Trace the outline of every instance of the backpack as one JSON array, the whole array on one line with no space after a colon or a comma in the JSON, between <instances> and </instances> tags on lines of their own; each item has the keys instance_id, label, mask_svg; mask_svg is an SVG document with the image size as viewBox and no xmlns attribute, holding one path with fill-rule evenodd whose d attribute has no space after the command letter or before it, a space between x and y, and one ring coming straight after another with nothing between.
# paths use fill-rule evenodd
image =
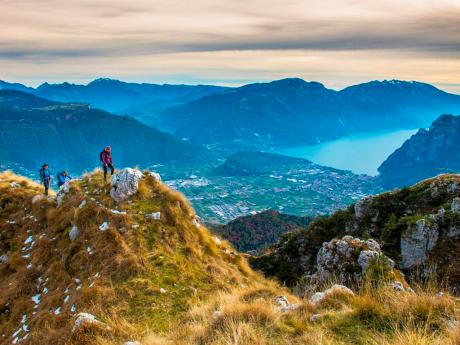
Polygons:
<instances>
[{"instance_id":1,"label":"backpack","mask_svg":"<svg viewBox=\"0 0 460 345\"><path fill-rule=\"evenodd\" d=\"M100 151L100 161L103 162L103 154L105 153L104 149L101 153Z\"/></svg>"},{"instance_id":2,"label":"backpack","mask_svg":"<svg viewBox=\"0 0 460 345\"><path fill-rule=\"evenodd\" d=\"M43 170L45 169L41 168L40 167L39 173L40 179L43 183L44 178L43 177Z\"/></svg>"}]
</instances>

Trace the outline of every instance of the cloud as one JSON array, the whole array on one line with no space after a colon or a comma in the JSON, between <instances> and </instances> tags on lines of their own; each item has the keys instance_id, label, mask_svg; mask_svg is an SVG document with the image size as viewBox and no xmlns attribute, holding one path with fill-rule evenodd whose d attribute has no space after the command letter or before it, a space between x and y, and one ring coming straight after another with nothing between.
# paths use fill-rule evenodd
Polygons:
<instances>
[{"instance_id":1,"label":"cloud","mask_svg":"<svg viewBox=\"0 0 460 345\"><path fill-rule=\"evenodd\" d=\"M183 0L140 0L129 2L118 0L83 0L71 2L64 0L0 0L0 66L10 66L7 76L16 74L13 68L22 69L27 65L34 75L58 73L70 64L81 64L81 78L85 77L84 68L91 70L90 62L100 68L108 63L125 66L126 72L138 73L137 62L142 61L146 74L153 63L169 65L165 59L189 56L200 57L203 64L211 57L237 52L238 59L252 61L251 56L259 56L269 60L271 56L296 57L327 56L327 61L338 60L346 53L348 60L362 63L362 57L369 57L365 65L374 66L376 76L390 72L377 69L386 68L378 56L383 50L394 63L399 57L405 66L406 75L411 75L412 68L404 64L409 61L423 69L447 73L432 64L448 63L459 69L460 35L460 4L455 0L384 0L376 1L354 0L293 0L281 2L277 0L247 0L243 1L201 0L190 2ZM220 65L213 64L212 70L197 69L208 76L229 71L234 73L232 79L243 80L242 76L249 71L258 71L257 66L246 66L236 71L231 61L219 59ZM322 60L310 60L307 73L322 71ZM279 63L272 66L276 71L264 70L267 75L292 69ZM451 71L451 77L440 74L439 79L446 83L459 82L451 78L459 76ZM182 64L184 76L197 74ZM36 64L48 67L34 73L31 68ZM178 71L171 65L166 73L177 75ZM191 68L201 67L197 61Z\"/></svg>"}]
</instances>

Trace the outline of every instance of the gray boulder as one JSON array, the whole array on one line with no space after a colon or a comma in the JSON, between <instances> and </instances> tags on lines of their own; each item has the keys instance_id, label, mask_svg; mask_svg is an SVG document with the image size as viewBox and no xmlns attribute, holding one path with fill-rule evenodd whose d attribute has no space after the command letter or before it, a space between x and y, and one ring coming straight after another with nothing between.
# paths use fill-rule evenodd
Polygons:
<instances>
[{"instance_id":1,"label":"gray boulder","mask_svg":"<svg viewBox=\"0 0 460 345\"><path fill-rule=\"evenodd\" d=\"M113 199L118 202L122 200L126 199L135 194L138 190L138 185L143 176L142 172L136 169L126 168L111 176L110 184L111 188L110 194Z\"/></svg>"},{"instance_id":2,"label":"gray boulder","mask_svg":"<svg viewBox=\"0 0 460 345\"><path fill-rule=\"evenodd\" d=\"M378 243L372 239L365 241L358 238L354 238L350 236L345 236L342 238L323 243L323 244L317 255L317 270L313 278L321 282L327 281L332 278L338 278L340 282L344 284L353 283L360 283L367 271L370 265L373 261L377 260L391 271L394 267L394 262L383 254Z\"/></svg>"}]
</instances>

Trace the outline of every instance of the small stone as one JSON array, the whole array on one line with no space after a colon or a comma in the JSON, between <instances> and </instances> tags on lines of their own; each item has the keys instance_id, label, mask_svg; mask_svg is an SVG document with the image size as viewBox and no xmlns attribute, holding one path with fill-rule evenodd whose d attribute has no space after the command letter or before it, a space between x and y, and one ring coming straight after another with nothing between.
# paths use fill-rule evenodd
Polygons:
<instances>
[{"instance_id":1,"label":"small stone","mask_svg":"<svg viewBox=\"0 0 460 345\"><path fill-rule=\"evenodd\" d=\"M149 213L144 216L148 219L156 220L160 220L161 218L161 212L152 212L154 213Z\"/></svg>"},{"instance_id":2,"label":"small stone","mask_svg":"<svg viewBox=\"0 0 460 345\"><path fill-rule=\"evenodd\" d=\"M109 225L107 221L103 223L99 226L99 230L101 231L105 231L109 229Z\"/></svg>"},{"instance_id":3,"label":"small stone","mask_svg":"<svg viewBox=\"0 0 460 345\"><path fill-rule=\"evenodd\" d=\"M163 288L160 288L160 293L163 294L167 292L167 290Z\"/></svg>"},{"instance_id":4,"label":"small stone","mask_svg":"<svg viewBox=\"0 0 460 345\"><path fill-rule=\"evenodd\" d=\"M45 197L42 195L35 195L32 199L32 204L34 204L44 199Z\"/></svg>"},{"instance_id":5,"label":"small stone","mask_svg":"<svg viewBox=\"0 0 460 345\"><path fill-rule=\"evenodd\" d=\"M317 304L321 302L325 297L325 293L323 292L317 292L310 297L310 302L313 304Z\"/></svg>"},{"instance_id":6,"label":"small stone","mask_svg":"<svg viewBox=\"0 0 460 345\"><path fill-rule=\"evenodd\" d=\"M405 289L402 283L398 281L395 281L391 283L391 285L395 291L400 292L406 291L405 290Z\"/></svg>"},{"instance_id":7,"label":"small stone","mask_svg":"<svg viewBox=\"0 0 460 345\"><path fill-rule=\"evenodd\" d=\"M219 237L213 236L213 241L214 241L216 245L220 246L222 245L222 241L218 238Z\"/></svg>"},{"instance_id":8,"label":"small stone","mask_svg":"<svg viewBox=\"0 0 460 345\"><path fill-rule=\"evenodd\" d=\"M321 316L321 314L313 314L312 316L311 314L310 321L312 322L316 322Z\"/></svg>"},{"instance_id":9,"label":"small stone","mask_svg":"<svg viewBox=\"0 0 460 345\"><path fill-rule=\"evenodd\" d=\"M78 227L74 225L71 229L69 233L69 238L73 241L75 241L77 239L79 232Z\"/></svg>"},{"instance_id":10,"label":"small stone","mask_svg":"<svg viewBox=\"0 0 460 345\"><path fill-rule=\"evenodd\" d=\"M2 255L0 255L0 264L7 264L9 260L9 259L8 255L4 254Z\"/></svg>"},{"instance_id":11,"label":"small stone","mask_svg":"<svg viewBox=\"0 0 460 345\"><path fill-rule=\"evenodd\" d=\"M81 326L91 324L98 324L103 325L105 324L97 320L95 316L91 314L82 312L78 314L75 320L74 325L72 331L73 332L77 331Z\"/></svg>"}]
</instances>

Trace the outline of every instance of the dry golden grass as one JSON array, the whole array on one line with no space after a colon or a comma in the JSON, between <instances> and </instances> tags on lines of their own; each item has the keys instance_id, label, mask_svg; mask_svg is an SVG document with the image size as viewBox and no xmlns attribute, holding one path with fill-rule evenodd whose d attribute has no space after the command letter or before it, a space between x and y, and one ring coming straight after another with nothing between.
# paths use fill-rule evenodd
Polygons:
<instances>
[{"instance_id":1,"label":"dry golden grass","mask_svg":"<svg viewBox=\"0 0 460 345\"><path fill-rule=\"evenodd\" d=\"M23 315L27 315L28 338L22 343L37 344L78 344L119 345L129 340L139 340L144 345L185 345L190 344L211 345L301 345L370 345L435 344L460 345L460 330L455 323L459 318L460 303L448 293L436 297L440 284L415 287L416 293L397 293L387 286L363 286L355 296L339 293L330 295L319 305L310 304L307 297L317 289L325 290L327 285L319 287L304 286L297 296L275 282L266 279L251 270L243 256L235 251L227 241L217 240L205 227L197 225L194 212L181 194L147 176L141 181L138 193L129 200L116 204L107 193L100 171L96 171L75 182L62 205L58 207L53 198L45 198L32 204L32 198L43 191L39 185L8 172L0 174L0 254L9 253L9 263L0 267L0 337L0 343L11 344L11 335L20 327ZM71 332L75 316L71 309L74 304L78 312L93 313L110 328L96 326L84 328L75 334ZM299 308L281 313L274 299L281 294ZM148 220L144 214L159 211L163 214L160 221ZM76 241L69 240L69 231L74 224L80 230ZM31 297L41 293L41 303L35 309ZM99 231L99 225L106 221L110 224L108 231ZM25 241L30 235L33 239L33 246ZM113 214L113 208L127 214ZM11 182L18 182L21 187L12 187Z\"/></svg>"}]
</instances>

